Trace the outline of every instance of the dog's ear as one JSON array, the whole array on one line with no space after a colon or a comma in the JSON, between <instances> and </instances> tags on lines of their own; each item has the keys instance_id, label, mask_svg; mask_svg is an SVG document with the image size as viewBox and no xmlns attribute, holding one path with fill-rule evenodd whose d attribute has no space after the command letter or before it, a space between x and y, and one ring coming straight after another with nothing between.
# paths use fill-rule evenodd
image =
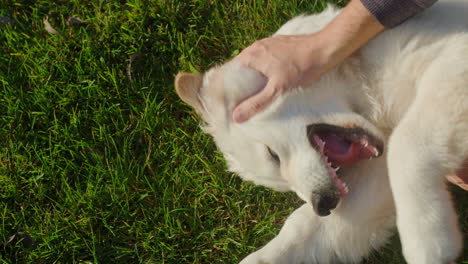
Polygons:
<instances>
[{"instance_id":1,"label":"dog's ear","mask_svg":"<svg viewBox=\"0 0 468 264\"><path fill-rule=\"evenodd\" d=\"M203 75L201 74L186 73L180 72L182 73L178 73L175 79L175 88L178 95L183 101L194 108L198 113L202 112L203 108L199 98L199 94L202 84L203 79Z\"/></svg>"}]
</instances>

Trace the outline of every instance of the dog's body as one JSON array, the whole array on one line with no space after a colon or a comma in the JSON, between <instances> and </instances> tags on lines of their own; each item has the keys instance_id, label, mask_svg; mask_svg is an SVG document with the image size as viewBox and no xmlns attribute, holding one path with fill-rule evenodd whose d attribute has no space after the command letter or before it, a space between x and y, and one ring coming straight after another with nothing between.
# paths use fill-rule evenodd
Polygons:
<instances>
[{"instance_id":1,"label":"dog's body","mask_svg":"<svg viewBox=\"0 0 468 264\"><path fill-rule=\"evenodd\" d=\"M282 191L295 191L306 203L289 217L279 235L260 250L248 256L242 263L352 263L361 261L370 251L383 245L397 225L406 261L413 264L448 263L455 260L462 247L462 239L444 176L457 171L468 156L468 4L463 0L443 0L422 14L395 29L385 32L343 63L306 89L299 89L278 99L264 111L242 124L234 123L231 118L233 107L241 100L257 91L266 82L260 74L233 63L214 68L203 75L179 74L176 80L176 89L181 98L195 108L207 124L205 131L213 136L217 145L226 158L230 170L247 180ZM283 26L276 34L305 34L317 31L334 18L339 11L329 8L321 14L297 17ZM345 167L335 174L333 168L340 165Z\"/></svg>"}]
</instances>

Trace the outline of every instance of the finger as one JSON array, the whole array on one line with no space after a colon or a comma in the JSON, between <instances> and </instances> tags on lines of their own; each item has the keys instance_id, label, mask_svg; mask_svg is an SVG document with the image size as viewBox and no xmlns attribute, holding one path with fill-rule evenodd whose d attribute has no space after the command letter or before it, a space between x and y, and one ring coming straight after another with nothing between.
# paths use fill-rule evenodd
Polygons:
<instances>
[{"instance_id":1,"label":"finger","mask_svg":"<svg viewBox=\"0 0 468 264\"><path fill-rule=\"evenodd\" d=\"M247 121L249 119L257 113L261 111L273 101L277 95L276 83L270 80L267 84L264 89L261 90L257 93L241 102L234 110L232 116L234 121L239 123Z\"/></svg>"},{"instance_id":2,"label":"finger","mask_svg":"<svg viewBox=\"0 0 468 264\"><path fill-rule=\"evenodd\" d=\"M460 182L461 184L461 181L457 176L453 175L448 175L447 174L446 179L453 184L458 185Z\"/></svg>"},{"instance_id":3,"label":"finger","mask_svg":"<svg viewBox=\"0 0 468 264\"><path fill-rule=\"evenodd\" d=\"M468 184L461 183L463 184L458 184L459 187L466 191L468 191Z\"/></svg>"},{"instance_id":4,"label":"finger","mask_svg":"<svg viewBox=\"0 0 468 264\"><path fill-rule=\"evenodd\" d=\"M461 178L457 175L451 174L453 175L450 175L446 176L446 179L453 184L457 185L461 188L468 191L468 185L465 180Z\"/></svg>"}]
</instances>

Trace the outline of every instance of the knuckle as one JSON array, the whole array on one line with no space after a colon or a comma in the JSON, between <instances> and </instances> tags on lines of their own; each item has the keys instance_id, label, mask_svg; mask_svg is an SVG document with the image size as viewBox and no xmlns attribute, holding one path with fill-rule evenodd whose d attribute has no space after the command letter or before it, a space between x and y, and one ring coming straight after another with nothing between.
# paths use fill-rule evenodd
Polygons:
<instances>
[{"instance_id":1,"label":"knuckle","mask_svg":"<svg viewBox=\"0 0 468 264\"><path fill-rule=\"evenodd\" d=\"M251 109L252 111L249 112L253 112L255 113L261 110L263 105L264 104L262 104L259 102L254 102Z\"/></svg>"},{"instance_id":2,"label":"knuckle","mask_svg":"<svg viewBox=\"0 0 468 264\"><path fill-rule=\"evenodd\" d=\"M274 82L270 87L268 90L268 97L270 98L274 98L281 94L281 93L283 89L281 88L285 86L280 82Z\"/></svg>"}]
</instances>

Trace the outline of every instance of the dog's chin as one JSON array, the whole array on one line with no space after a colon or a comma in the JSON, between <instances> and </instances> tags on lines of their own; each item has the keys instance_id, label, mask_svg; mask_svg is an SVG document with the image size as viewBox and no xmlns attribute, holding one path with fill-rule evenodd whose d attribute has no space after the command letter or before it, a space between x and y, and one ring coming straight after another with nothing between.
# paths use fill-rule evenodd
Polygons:
<instances>
[{"instance_id":1,"label":"dog's chin","mask_svg":"<svg viewBox=\"0 0 468 264\"><path fill-rule=\"evenodd\" d=\"M380 156L383 151L383 145L380 140L364 129L359 127L345 127L327 124L312 124L307 127L307 132L310 143L317 151L320 155L322 161L334 183L341 197L344 197L349 191L348 187L345 181L339 177L339 171L341 167L348 167L353 165L362 160L369 159Z\"/></svg>"}]
</instances>

